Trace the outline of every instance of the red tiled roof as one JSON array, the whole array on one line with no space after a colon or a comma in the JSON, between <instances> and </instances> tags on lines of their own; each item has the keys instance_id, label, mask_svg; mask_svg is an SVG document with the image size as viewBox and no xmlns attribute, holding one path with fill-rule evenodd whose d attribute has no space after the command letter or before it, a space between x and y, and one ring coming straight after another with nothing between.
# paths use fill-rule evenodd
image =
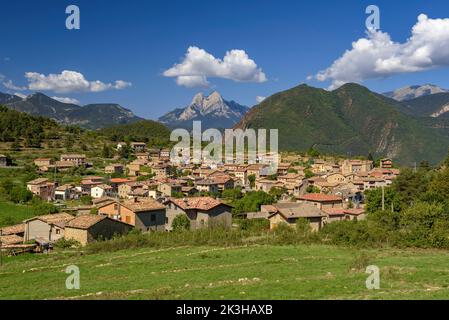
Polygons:
<instances>
[{"instance_id":1,"label":"red tiled roof","mask_svg":"<svg viewBox=\"0 0 449 320\"><path fill-rule=\"evenodd\" d=\"M170 201L177 205L179 207L184 210L194 209L207 211L212 209L224 203L211 197L189 197L191 198L180 199L170 198Z\"/></svg>"},{"instance_id":2,"label":"red tiled roof","mask_svg":"<svg viewBox=\"0 0 449 320\"><path fill-rule=\"evenodd\" d=\"M309 193L311 194L306 194L299 197L300 200L312 201L319 202L338 201L342 201L341 197L336 197L338 196L324 194L314 193Z\"/></svg>"}]
</instances>

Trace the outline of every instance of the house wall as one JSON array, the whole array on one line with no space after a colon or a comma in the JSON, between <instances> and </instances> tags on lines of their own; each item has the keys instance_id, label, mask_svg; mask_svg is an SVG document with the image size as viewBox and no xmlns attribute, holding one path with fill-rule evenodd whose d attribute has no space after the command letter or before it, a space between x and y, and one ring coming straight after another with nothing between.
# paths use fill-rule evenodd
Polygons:
<instances>
[{"instance_id":1,"label":"house wall","mask_svg":"<svg viewBox=\"0 0 449 320\"><path fill-rule=\"evenodd\" d=\"M146 212L141 212L136 214L136 218L135 227L145 232L150 231L165 231L166 214L166 210L165 209L161 210Z\"/></svg>"},{"instance_id":2,"label":"house wall","mask_svg":"<svg viewBox=\"0 0 449 320\"><path fill-rule=\"evenodd\" d=\"M168 206L166 212L167 221L166 228L167 231L171 231L173 219L178 215L182 214L187 215L191 222L191 229L194 230L209 227L222 226L227 227L231 227L232 223L232 216L231 209L224 205L221 205L208 211L190 210L186 212L171 202L171 206Z\"/></svg>"},{"instance_id":3,"label":"house wall","mask_svg":"<svg viewBox=\"0 0 449 320\"><path fill-rule=\"evenodd\" d=\"M70 240L74 240L78 241L81 245L86 245L88 242L88 234L87 230L79 229L74 228L66 227L65 234L65 239Z\"/></svg>"},{"instance_id":4,"label":"house wall","mask_svg":"<svg viewBox=\"0 0 449 320\"><path fill-rule=\"evenodd\" d=\"M45 239L47 241L56 241L64 236L64 229L59 228L55 226L52 227L47 223L37 219L29 221L25 224L25 231L24 240L27 241L39 238ZM58 233L56 230L59 230L59 235Z\"/></svg>"}]
</instances>

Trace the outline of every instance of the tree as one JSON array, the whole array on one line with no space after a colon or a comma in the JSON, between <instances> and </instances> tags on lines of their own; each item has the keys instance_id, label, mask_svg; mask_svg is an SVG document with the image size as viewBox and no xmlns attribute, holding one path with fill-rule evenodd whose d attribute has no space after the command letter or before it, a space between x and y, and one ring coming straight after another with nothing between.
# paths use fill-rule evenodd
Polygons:
<instances>
[{"instance_id":1,"label":"tree","mask_svg":"<svg viewBox=\"0 0 449 320\"><path fill-rule=\"evenodd\" d=\"M304 170L305 178L308 179L314 176L314 174L311 170L307 169Z\"/></svg>"},{"instance_id":2,"label":"tree","mask_svg":"<svg viewBox=\"0 0 449 320\"><path fill-rule=\"evenodd\" d=\"M271 204L275 201L274 197L268 194L263 191L250 191L245 194L244 197L234 202L234 207L233 212L236 214L244 212L255 212L260 210L260 205L266 205Z\"/></svg>"},{"instance_id":3,"label":"tree","mask_svg":"<svg viewBox=\"0 0 449 320\"><path fill-rule=\"evenodd\" d=\"M10 200L15 203L26 203L30 201L33 197L33 194L23 186L13 186L9 194Z\"/></svg>"},{"instance_id":4,"label":"tree","mask_svg":"<svg viewBox=\"0 0 449 320\"><path fill-rule=\"evenodd\" d=\"M173 231L182 231L189 230L191 224L189 219L186 215L182 214L178 214L173 220L172 225Z\"/></svg>"},{"instance_id":5,"label":"tree","mask_svg":"<svg viewBox=\"0 0 449 320\"><path fill-rule=\"evenodd\" d=\"M223 190L222 195L223 198L227 200L234 201L235 201L242 198L243 196L241 189L242 188L236 187L238 188L231 189L227 189Z\"/></svg>"},{"instance_id":6,"label":"tree","mask_svg":"<svg viewBox=\"0 0 449 320\"><path fill-rule=\"evenodd\" d=\"M248 176L248 180L250 184L250 188L253 189L255 187L255 183L256 177L254 174L252 174Z\"/></svg>"},{"instance_id":7,"label":"tree","mask_svg":"<svg viewBox=\"0 0 449 320\"><path fill-rule=\"evenodd\" d=\"M311 157L315 158L320 156L320 152L316 149L313 147L311 147L307 152L307 154Z\"/></svg>"},{"instance_id":8,"label":"tree","mask_svg":"<svg viewBox=\"0 0 449 320\"><path fill-rule=\"evenodd\" d=\"M108 145L105 143L103 145L102 153L102 157L105 158L111 158L112 156L112 148Z\"/></svg>"},{"instance_id":9,"label":"tree","mask_svg":"<svg viewBox=\"0 0 449 320\"><path fill-rule=\"evenodd\" d=\"M275 187L274 187L269 190L269 194L277 200L281 199L282 195L286 194L287 193L287 189L282 187L283 188Z\"/></svg>"},{"instance_id":10,"label":"tree","mask_svg":"<svg viewBox=\"0 0 449 320\"><path fill-rule=\"evenodd\" d=\"M306 192L309 193L320 193L320 189L318 187L311 185L310 185L306 188Z\"/></svg>"}]
</instances>

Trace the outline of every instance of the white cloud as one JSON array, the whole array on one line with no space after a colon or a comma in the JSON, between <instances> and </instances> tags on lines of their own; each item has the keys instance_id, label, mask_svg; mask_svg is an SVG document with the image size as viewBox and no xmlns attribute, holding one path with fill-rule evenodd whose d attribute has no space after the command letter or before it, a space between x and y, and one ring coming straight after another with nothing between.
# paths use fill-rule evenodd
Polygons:
<instances>
[{"instance_id":1,"label":"white cloud","mask_svg":"<svg viewBox=\"0 0 449 320\"><path fill-rule=\"evenodd\" d=\"M16 92L15 91L14 95L20 97L20 98L24 99L28 96L22 93Z\"/></svg>"},{"instance_id":2,"label":"white cloud","mask_svg":"<svg viewBox=\"0 0 449 320\"><path fill-rule=\"evenodd\" d=\"M267 81L266 75L248 55L244 50L233 50L227 51L223 59L216 58L212 55L204 50L197 47L189 47L185 56L181 63L176 64L171 68L165 71L163 75L167 77L176 77L177 84L188 87L205 86L209 85L207 78L212 77L227 79L239 82L263 82Z\"/></svg>"},{"instance_id":3,"label":"white cloud","mask_svg":"<svg viewBox=\"0 0 449 320\"><path fill-rule=\"evenodd\" d=\"M256 99L257 103L259 103L263 102L266 98L267 97L261 96L257 96Z\"/></svg>"},{"instance_id":4,"label":"white cloud","mask_svg":"<svg viewBox=\"0 0 449 320\"><path fill-rule=\"evenodd\" d=\"M53 91L57 93L84 92L99 92L112 89L116 89L118 90L123 89L132 85L130 82L126 82L122 80L117 80L112 84L103 82L98 80L94 81L88 81L84 76L84 75L75 71L65 70L58 74L52 74L46 75L33 72L26 72L25 77L29 83L28 89L38 91Z\"/></svg>"},{"instance_id":5,"label":"white cloud","mask_svg":"<svg viewBox=\"0 0 449 320\"><path fill-rule=\"evenodd\" d=\"M423 71L436 68L449 66L449 19L431 19L422 13L418 18L418 22L413 27L411 31L412 36L403 43L393 42L389 34L381 31L367 32L367 37L359 39L352 44L352 48L348 50L327 69L318 73L315 78L319 81L332 80L331 88L335 88L347 82L361 82L367 79L383 78L397 74Z\"/></svg>"},{"instance_id":6,"label":"white cloud","mask_svg":"<svg viewBox=\"0 0 449 320\"><path fill-rule=\"evenodd\" d=\"M74 98L65 97L61 97L53 96L52 99L56 100L63 103L71 104L75 104L79 105L80 104L79 100L78 100Z\"/></svg>"},{"instance_id":7,"label":"white cloud","mask_svg":"<svg viewBox=\"0 0 449 320\"><path fill-rule=\"evenodd\" d=\"M11 81L13 80L7 80L3 82L3 86L11 90L22 91L27 90L27 87L17 86Z\"/></svg>"}]
</instances>

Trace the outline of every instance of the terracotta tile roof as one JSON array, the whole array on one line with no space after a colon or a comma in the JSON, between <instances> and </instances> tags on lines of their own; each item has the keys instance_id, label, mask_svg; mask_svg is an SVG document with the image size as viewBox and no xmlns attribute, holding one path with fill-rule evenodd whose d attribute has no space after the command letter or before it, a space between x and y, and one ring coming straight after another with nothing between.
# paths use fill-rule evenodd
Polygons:
<instances>
[{"instance_id":1,"label":"terracotta tile roof","mask_svg":"<svg viewBox=\"0 0 449 320\"><path fill-rule=\"evenodd\" d=\"M344 212L351 215L360 215L365 213L365 210L361 208L354 208L350 209L345 209Z\"/></svg>"},{"instance_id":2,"label":"terracotta tile roof","mask_svg":"<svg viewBox=\"0 0 449 320\"><path fill-rule=\"evenodd\" d=\"M179 207L184 210L199 210L208 211L224 203L218 200L211 197L190 197L188 198L180 199L170 198L169 202L170 201L177 205Z\"/></svg>"},{"instance_id":3,"label":"terracotta tile roof","mask_svg":"<svg viewBox=\"0 0 449 320\"><path fill-rule=\"evenodd\" d=\"M56 214L52 214L40 216L37 216L33 218L26 220L27 221L35 220L36 219L40 220L49 224L54 224L61 223L69 221L75 217L67 213L58 213Z\"/></svg>"},{"instance_id":4,"label":"terracotta tile roof","mask_svg":"<svg viewBox=\"0 0 449 320\"><path fill-rule=\"evenodd\" d=\"M41 184L46 183L50 180L46 178L39 178L28 182L27 183L27 184L32 185L37 185Z\"/></svg>"},{"instance_id":5,"label":"terracotta tile roof","mask_svg":"<svg viewBox=\"0 0 449 320\"><path fill-rule=\"evenodd\" d=\"M126 178L111 178L110 181L110 183L126 183L130 182L130 180Z\"/></svg>"},{"instance_id":6,"label":"terracotta tile roof","mask_svg":"<svg viewBox=\"0 0 449 320\"><path fill-rule=\"evenodd\" d=\"M323 211L319 209L314 205L309 203L297 203L293 202L289 203L280 203L272 205L278 210L270 216L279 213L284 217L288 219L289 218L296 218L305 217L303 218L312 217L323 217L324 215Z\"/></svg>"},{"instance_id":7,"label":"terracotta tile roof","mask_svg":"<svg viewBox=\"0 0 449 320\"><path fill-rule=\"evenodd\" d=\"M160 203L157 201L151 198L137 198L139 199L134 199L123 201L122 205L136 213L139 212L143 212L161 210L165 209L165 206Z\"/></svg>"},{"instance_id":8,"label":"terracotta tile roof","mask_svg":"<svg viewBox=\"0 0 449 320\"><path fill-rule=\"evenodd\" d=\"M330 195L315 193L309 193L311 194L307 194L300 196L299 197L300 200L312 201L319 202L338 201L342 201L341 197L333 196L335 195Z\"/></svg>"},{"instance_id":9,"label":"terracotta tile roof","mask_svg":"<svg viewBox=\"0 0 449 320\"><path fill-rule=\"evenodd\" d=\"M24 233L25 229L25 225L23 224L19 224L11 226L1 228L0 230L2 230L2 235L12 235L20 233Z\"/></svg>"},{"instance_id":10,"label":"terracotta tile roof","mask_svg":"<svg viewBox=\"0 0 449 320\"><path fill-rule=\"evenodd\" d=\"M343 208L327 208L329 209L324 209L323 211L330 216L341 216L345 214L345 212Z\"/></svg>"},{"instance_id":11,"label":"terracotta tile roof","mask_svg":"<svg viewBox=\"0 0 449 320\"><path fill-rule=\"evenodd\" d=\"M99 215L85 214L87 215L81 215L73 219L66 224L66 227L72 228L83 229L88 229L99 222L105 219L107 219L107 216Z\"/></svg>"},{"instance_id":12,"label":"terracotta tile roof","mask_svg":"<svg viewBox=\"0 0 449 320\"><path fill-rule=\"evenodd\" d=\"M2 244L3 245L8 245L19 244L23 243L23 238L19 236L15 235L6 235L4 236L0 236L0 241Z\"/></svg>"}]
</instances>

